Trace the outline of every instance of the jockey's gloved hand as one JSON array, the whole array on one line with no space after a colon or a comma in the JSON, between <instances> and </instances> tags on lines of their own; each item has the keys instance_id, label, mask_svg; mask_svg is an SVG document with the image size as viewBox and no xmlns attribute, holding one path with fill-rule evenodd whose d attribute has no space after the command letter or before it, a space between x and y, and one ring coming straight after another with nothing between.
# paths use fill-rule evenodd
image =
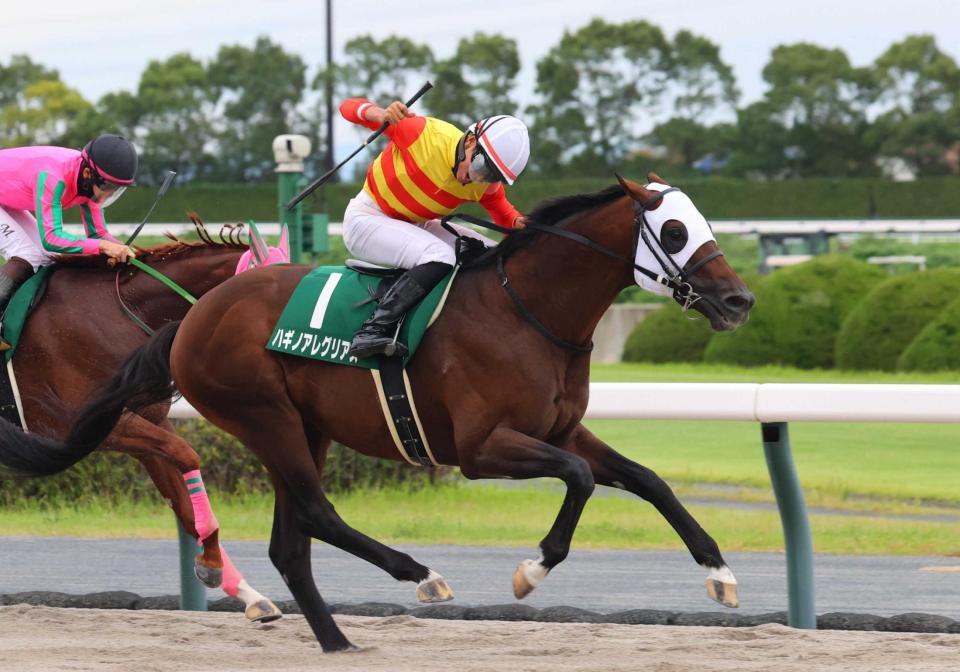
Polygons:
<instances>
[{"instance_id":1,"label":"jockey's gloved hand","mask_svg":"<svg viewBox=\"0 0 960 672\"><path fill-rule=\"evenodd\" d=\"M118 262L125 263L129 260L136 257L135 252L128 246L123 244L107 240L101 239L99 245L101 253Z\"/></svg>"}]
</instances>

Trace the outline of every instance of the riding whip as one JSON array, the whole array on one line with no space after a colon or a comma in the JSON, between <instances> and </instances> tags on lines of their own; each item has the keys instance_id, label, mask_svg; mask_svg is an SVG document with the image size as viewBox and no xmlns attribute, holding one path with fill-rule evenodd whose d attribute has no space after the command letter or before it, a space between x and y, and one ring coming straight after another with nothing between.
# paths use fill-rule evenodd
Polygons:
<instances>
[{"instance_id":1,"label":"riding whip","mask_svg":"<svg viewBox=\"0 0 960 672\"><path fill-rule=\"evenodd\" d=\"M159 189L155 199L142 221L125 243L125 245L129 247L140 232L157 205L168 189L174 180L177 174L175 171L168 171Z\"/></svg>"},{"instance_id":2,"label":"riding whip","mask_svg":"<svg viewBox=\"0 0 960 672\"><path fill-rule=\"evenodd\" d=\"M332 169L314 181L287 203L286 206L287 210L291 210L315 190L324 184L341 168L371 143L384 133L389 124L385 121L379 129L371 134L354 152ZM428 81L405 103L408 108L412 106L419 98L432 88L432 83Z\"/></svg>"}]
</instances>

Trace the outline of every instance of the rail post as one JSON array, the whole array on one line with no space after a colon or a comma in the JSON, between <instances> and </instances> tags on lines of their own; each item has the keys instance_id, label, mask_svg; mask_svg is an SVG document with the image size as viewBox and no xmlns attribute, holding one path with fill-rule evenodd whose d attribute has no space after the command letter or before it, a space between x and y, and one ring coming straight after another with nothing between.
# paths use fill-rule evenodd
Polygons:
<instances>
[{"instance_id":1,"label":"rail post","mask_svg":"<svg viewBox=\"0 0 960 672\"><path fill-rule=\"evenodd\" d=\"M788 596L788 624L794 628L817 629L814 593L814 564L812 538L803 494L790 448L787 422L762 423L761 428L765 456L780 514L784 535L787 566Z\"/></svg>"},{"instance_id":2,"label":"rail post","mask_svg":"<svg viewBox=\"0 0 960 672\"><path fill-rule=\"evenodd\" d=\"M206 587L197 578L194 571L195 556L198 548L196 540L184 530L178 520L177 525L179 541L180 571L180 609L187 611L207 611Z\"/></svg>"}]
</instances>

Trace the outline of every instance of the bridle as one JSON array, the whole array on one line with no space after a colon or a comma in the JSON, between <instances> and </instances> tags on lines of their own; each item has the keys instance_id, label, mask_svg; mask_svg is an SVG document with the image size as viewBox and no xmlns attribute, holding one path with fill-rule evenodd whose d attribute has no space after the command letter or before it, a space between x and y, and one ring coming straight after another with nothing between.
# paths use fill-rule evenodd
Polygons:
<instances>
[{"instance_id":1,"label":"bridle","mask_svg":"<svg viewBox=\"0 0 960 672\"><path fill-rule=\"evenodd\" d=\"M665 248L646 218L646 212L654 205L660 202L667 193L680 192L679 188L669 187L642 203L634 201L635 218L633 223L638 235L634 236L633 252L634 260L641 237L666 275L658 274L629 261L635 270L658 283L673 290L673 298L680 304L684 312L703 297L694 291L689 281L696 273L712 260L723 255L722 251L717 249L690 266L685 268L680 266ZM651 240L656 243L656 249Z\"/></svg>"},{"instance_id":2,"label":"bridle","mask_svg":"<svg viewBox=\"0 0 960 672\"><path fill-rule=\"evenodd\" d=\"M566 238L600 253L623 262L637 272L663 286L673 290L673 297L681 306L682 310L686 311L703 297L693 290L689 280L708 263L723 254L718 248L689 267L681 267L667 250L647 220L646 213L662 200L666 194L681 191L673 186L658 192L645 202L634 201L634 218L633 255L630 259L580 234L562 228L565 222L550 226L533 223L527 224L524 230L532 230ZM510 284L505 271L503 249L498 245L464 266L475 266L483 263L492 256L497 257L497 271L502 285L523 317L542 335L556 345L580 354L592 352L593 344L581 345L566 340L554 334L533 315ZM451 214L442 218L441 223L447 230L459 238L459 234L446 223L455 218L509 235L515 231L469 215ZM636 264L636 254L641 238L661 267L660 273Z\"/></svg>"}]
</instances>

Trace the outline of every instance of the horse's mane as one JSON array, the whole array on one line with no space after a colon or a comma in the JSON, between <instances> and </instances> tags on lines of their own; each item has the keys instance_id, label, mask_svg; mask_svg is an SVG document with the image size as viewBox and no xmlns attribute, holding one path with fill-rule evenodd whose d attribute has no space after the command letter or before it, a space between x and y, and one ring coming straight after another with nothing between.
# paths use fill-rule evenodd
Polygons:
<instances>
[{"instance_id":1,"label":"horse's mane","mask_svg":"<svg viewBox=\"0 0 960 672\"><path fill-rule=\"evenodd\" d=\"M245 250L248 246L240 239L244 229L244 224L224 224L218 234L219 241L214 239L206 229L203 222L196 213L190 212L188 215L196 228L201 241L193 242L183 240L169 232L163 234L173 242L147 248L134 246L138 253L137 258L143 262L155 261L185 254L201 249L219 248ZM99 255L61 255L53 265L58 268L106 268L104 261Z\"/></svg>"},{"instance_id":2,"label":"horse's mane","mask_svg":"<svg viewBox=\"0 0 960 672\"><path fill-rule=\"evenodd\" d=\"M544 226L552 226L572 216L607 204L625 195L621 186L617 183L598 192L553 198L542 201L527 215L529 221ZM497 249L505 257L528 245L542 233L532 229L523 229L506 236L499 244ZM491 262L494 256L485 261Z\"/></svg>"}]
</instances>

